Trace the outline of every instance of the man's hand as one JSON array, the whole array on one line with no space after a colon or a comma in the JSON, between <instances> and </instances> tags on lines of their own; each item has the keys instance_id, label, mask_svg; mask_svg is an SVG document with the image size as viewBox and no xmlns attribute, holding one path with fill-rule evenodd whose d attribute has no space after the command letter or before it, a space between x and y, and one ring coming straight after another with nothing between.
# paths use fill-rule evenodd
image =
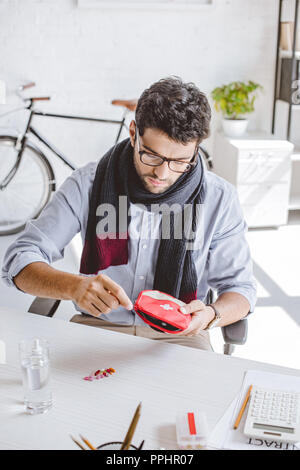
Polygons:
<instances>
[{"instance_id":1,"label":"man's hand","mask_svg":"<svg viewBox=\"0 0 300 470\"><path fill-rule=\"evenodd\" d=\"M133 307L132 303L121 286L119 285L106 275L100 274L93 277L80 277L74 288L73 300L77 303L78 306L92 315L98 317L102 314L107 314L121 305L131 311Z\"/></svg>"},{"instance_id":2,"label":"man's hand","mask_svg":"<svg viewBox=\"0 0 300 470\"><path fill-rule=\"evenodd\" d=\"M191 314L192 319L188 328L181 332L176 335L194 336L200 333L200 331L205 329L210 322L215 317L215 313L213 309L205 305L202 301L198 300L194 300L180 309L182 313Z\"/></svg>"}]
</instances>

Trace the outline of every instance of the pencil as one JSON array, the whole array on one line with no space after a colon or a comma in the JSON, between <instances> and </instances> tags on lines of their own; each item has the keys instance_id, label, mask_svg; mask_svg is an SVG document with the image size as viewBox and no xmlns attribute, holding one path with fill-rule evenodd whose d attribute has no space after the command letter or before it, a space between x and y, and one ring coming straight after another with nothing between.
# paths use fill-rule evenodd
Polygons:
<instances>
[{"instance_id":1,"label":"pencil","mask_svg":"<svg viewBox=\"0 0 300 470\"><path fill-rule=\"evenodd\" d=\"M88 440L81 435L80 436L81 438L86 445L92 450L97 450Z\"/></svg>"},{"instance_id":2,"label":"pencil","mask_svg":"<svg viewBox=\"0 0 300 470\"><path fill-rule=\"evenodd\" d=\"M240 411L234 424L234 425L233 429L237 429L241 420L242 417L247 404L249 399L252 388L252 386L251 384L248 390L244 401L241 407Z\"/></svg>"},{"instance_id":3,"label":"pencil","mask_svg":"<svg viewBox=\"0 0 300 470\"><path fill-rule=\"evenodd\" d=\"M75 439L71 434L70 436L71 438L74 442L75 443L79 446L77 447L80 447L81 450L86 450L79 441Z\"/></svg>"},{"instance_id":4,"label":"pencil","mask_svg":"<svg viewBox=\"0 0 300 470\"><path fill-rule=\"evenodd\" d=\"M136 410L128 430L122 445L121 448L121 450L128 450L132 440L133 435L135 431L140 415L141 405L142 403L140 402Z\"/></svg>"}]
</instances>

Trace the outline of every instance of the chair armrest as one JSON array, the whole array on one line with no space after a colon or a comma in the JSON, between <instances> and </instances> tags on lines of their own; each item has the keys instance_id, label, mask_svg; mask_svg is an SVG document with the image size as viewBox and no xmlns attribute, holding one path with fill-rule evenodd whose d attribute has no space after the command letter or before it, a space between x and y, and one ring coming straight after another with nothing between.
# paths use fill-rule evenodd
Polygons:
<instances>
[{"instance_id":1,"label":"chair armrest","mask_svg":"<svg viewBox=\"0 0 300 470\"><path fill-rule=\"evenodd\" d=\"M36 297L30 306L28 310L28 312L37 314L49 317L52 317L57 309L60 303L60 300L55 299L43 298Z\"/></svg>"},{"instance_id":2,"label":"chair armrest","mask_svg":"<svg viewBox=\"0 0 300 470\"><path fill-rule=\"evenodd\" d=\"M224 340L226 344L242 345L246 343L247 338L248 328L248 321L247 319L243 319L234 323L221 328Z\"/></svg>"}]
</instances>

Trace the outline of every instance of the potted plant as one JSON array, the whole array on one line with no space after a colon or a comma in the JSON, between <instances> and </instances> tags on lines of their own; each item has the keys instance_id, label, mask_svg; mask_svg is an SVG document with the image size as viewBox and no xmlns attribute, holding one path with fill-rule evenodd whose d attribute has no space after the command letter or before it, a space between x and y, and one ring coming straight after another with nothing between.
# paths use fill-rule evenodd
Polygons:
<instances>
[{"instance_id":1,"label":"potted plant","mask_svg":"<svg viewBox=\"0 0 300 470\"><path fill-rule=\"evenodd\" d=\"M216 87L211 94L215 104L215 109L222 112L223 117L222 122L224 133L228 136L234 137L241 136L246 131L248 124L248 119L244 116L254 111L254 104L256 97L256 92L258 89L262 89L262 86L250 80L247 82L242 82L238 81L230 83L221 87Z\"/></svg>"}]
</instances>

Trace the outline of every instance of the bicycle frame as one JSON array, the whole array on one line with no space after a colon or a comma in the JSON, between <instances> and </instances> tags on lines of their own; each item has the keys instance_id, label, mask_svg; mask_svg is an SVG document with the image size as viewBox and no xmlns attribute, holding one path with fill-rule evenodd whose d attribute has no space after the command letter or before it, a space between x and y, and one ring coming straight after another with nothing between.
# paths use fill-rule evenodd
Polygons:
<instances>
[{"instance_id":1,"label":"bicycle frame","mask_svg":"<svg viewBox=\"0 0 300 470\"><path fill-rule=\"evenodd\" d=\"M18 152L17 159L14 165L0 185L0 190L3 190L9 183L14 176L19 167L24 149L30 133L32 134L66 164L70 169L75 170L77 167L52 144L35 129L31 124L32 120L34 116L50 117L66 119L70 119L113 124L118 124L120 125L115 144L118 142L121 132L124 126L126 127L125 121L125 117L127 113L127 110L125 110L122 120L113 120L80 116L49 113L38 111L33 109L33 101L31 98L29 105L22 109L28 109L30 113L24 134L18 138L16 146Z\"/></svg>"}]
</instances>

